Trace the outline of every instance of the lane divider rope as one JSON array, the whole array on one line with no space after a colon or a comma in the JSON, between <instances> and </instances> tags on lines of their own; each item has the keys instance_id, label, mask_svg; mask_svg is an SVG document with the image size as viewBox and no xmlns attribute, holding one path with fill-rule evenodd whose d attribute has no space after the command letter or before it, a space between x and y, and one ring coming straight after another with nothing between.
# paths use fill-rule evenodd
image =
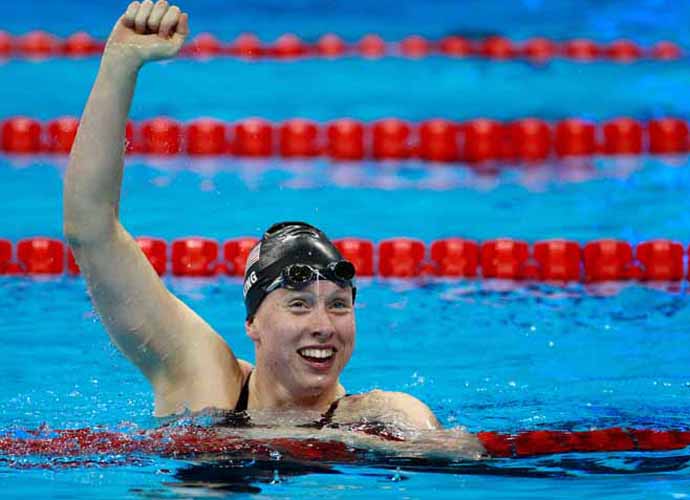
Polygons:
<instances>
[{"instance_id":1,"label":"lane divider rope","mask_svg":"<svg viewBox=\"0 0 690 500\"><path fill-rule=\"evenodd\" d=\"M363 458L344 443L314 439L304 440L285 438L265 440L248 440L233 436L221 435L210 428L185 428L145 431L130 434L118 432L96 431L89 429L23 431L24 437L0 436L0 455L14 456L70 456L108 454L127 455L138 453L178 457L209 453L247 452L259 457L270 457L275 450L294 458L330 461L355 461ZM690 446L690 431L610 428L590 431L564 431L542 430L507 434L492 432L479 432L477 436L491 456L497 458L519 458L563 453L622 452L652 452L678 450ZM374 430L358 429L368 433Z\"/></svg>"},{"instance_id":2,"label":"lane divider rope","mask_svg":"<svg viewBox=\"0 0 690 500\"><path fill-rule=\"evenodd\" d=\"M633 244L618 239L602 239L581 244L576 241L560 239L543 240L530 244L523 240L500 238L481 242L460 238L439 239L427 245L421 240L409 238L393 238L378 242L357 238L344 238L333 241L343 256L354 264L360 277L402 278L433 277L526 280L561 283L570 282L589 283L626 280L679 282L690 278L687 262L690 250L677 241L658 239ZM200 237L179 238L168 244L163 238L139 237L136 241L158 274L184 277L243 276L248 254L258 240L253 237L234 238L221 243L213 239ZM9 240L0 238L0 276L80 274L71 250L63 241L51 238L36 237L20 240L15 245Z\"/></svg>"},{"instance_id":3,"label":"lane divider rope","mask_svg":"<svg viewBox=\"0 0 690 500\"><path fill-rule=\"evenodd\" d=\"M249 118L230 123L204 118L183 123L167 117L157 117L138 123L128 122L125 133L127 152L135 154L209 156L229 155L246 158L265 158L276 156L287 158L310 158L325 156L337 161L386 160L403 160L415 158L433 162L459 162L478 163L494 161L542 162L551 158L585 157L595 155L687 154L690 150L690 126L687 120L676 117L661 117L644 122L628 117L618 117L599 123L577 118L567 118L553 123L530 117L504 122L483 117L462 122L436 118L414 123L396 118L387 118L368 123L347 118L321 123L299 117L275 124L260 118ZM0 126L0 151L10 154L69 154L79 125L77 117L62 117L44 122L21 116L4 119Z\"/></svg>"},{"instance_id":4,"label":"lane divider rope","mask_svg":"<svg viewBox=\"0 0 690 500\"><path fill-rule=\"evenodd\" d=\"M415 59L436 55L451 57L479 57L495 60L523 59L543 64L555 57L584 62L602 60L624 63L645 59L669 61L685 57L685 50L671 41L660 41L649 47L643 47L628 39L618 39L608 43L600 43L590 39L582 38L560 41L537 36L522 42L516 42L502 36L493 36L476 40L458 36L448 36L438 40L431 40L419 35L411 35L400 41L388 42L378 35L369 33L354 43L347 42L337 35L330 33L323 35L315 43L309 43L290 33L282 35L272 43L264 43L256 35L249 33L241 34L231 42L225 42L209 33L201 33L193 39L182 49L181 56L190 58L235 57L246 59L270 58L278 60L290 60L309 57L333 58L357 56L373 59L389 56L397 56ZM16 36L0 30L0 57L46 58L55 57L86 57L100 54L103 50L105 43L84 32L77 32L64 39L44 31L37 30Z\"/></svg>"}]
</instances>

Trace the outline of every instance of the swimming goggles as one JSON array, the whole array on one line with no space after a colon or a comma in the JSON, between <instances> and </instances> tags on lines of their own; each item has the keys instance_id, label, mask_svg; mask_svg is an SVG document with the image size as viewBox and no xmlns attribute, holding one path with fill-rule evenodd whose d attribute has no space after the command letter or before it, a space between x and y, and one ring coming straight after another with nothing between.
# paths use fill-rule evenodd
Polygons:
<instances>
[{"instance_id":1,"label":"swimming goggles","mask_svg":"<svg viewBox=\"0 0 690 500\"><path fill-rule=\"evenodd\" d=\"M278 288L285 288L295 290L299 290L304 288L317 279L332 281L341 286L352 286L352 280L355 275L355 269L353 264L345 260L330 263L326 268L318 269L306 264L293 264L284 268L281 273L266 289L266 294Z\"/></svg>"}]
</instances>

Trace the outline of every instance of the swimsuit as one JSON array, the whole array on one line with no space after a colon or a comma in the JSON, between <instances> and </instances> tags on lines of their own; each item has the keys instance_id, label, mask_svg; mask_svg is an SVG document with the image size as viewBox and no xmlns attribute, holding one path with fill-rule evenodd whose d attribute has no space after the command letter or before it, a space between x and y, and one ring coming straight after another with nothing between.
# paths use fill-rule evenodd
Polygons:
<instances>
[{"instance_id":1,"label":"swimsuit","mask_svg":"<svg viewBox=\"0 0 690 500\"><path fill-rule=\"evenodd\" d=\"M240 426L252 426L246 413L248 408L249 392L249 384L252 373L251 371L242 388L236 405L233 412L225 418L222 425L233 424L240 424ZM338 425L332 423L332 419L340 401L343 398L339 398L332 403L319 421L311 423L299 425L298 427L312 428L319 429L326 427L333 427ZM346 394L344 397L350 396L350 394Z\"/></svg>"},{"instance_id":2,"label":"swimsuit","mask_svg":"<svg viewBox=\"0 0 690 500\"><path fill-rule=\"evenodd\" d=\"M369 421L355 422L348 424L341 424L333 422L332 420L340 402L344 398L339 398L332 403L327 410L318 421L298 425L295 427L315 429L318 430L326 428L346 430L360 432L376 436L387 440L396 441L402 441L404 439L395 428L383 422ZM252 372L251 371L242 388L236 405L233 411L227 412L222 420L215 425L237 427L250 427L253 425L247 412L249 396L249 384ZM351 396L351 394L347 394L343 397Z\"/></svg>"}]
</instances>

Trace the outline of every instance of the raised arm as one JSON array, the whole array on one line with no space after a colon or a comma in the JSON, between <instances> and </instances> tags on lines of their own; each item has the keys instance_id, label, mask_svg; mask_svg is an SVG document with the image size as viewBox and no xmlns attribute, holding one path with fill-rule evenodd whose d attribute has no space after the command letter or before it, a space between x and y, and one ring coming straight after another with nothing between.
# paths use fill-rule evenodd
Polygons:
<instances>
[{"instance_id":1,"label":"raised arm","mask_svg":"<svg viewBox=\"0 0 690 500\"><path fill-rule=\"evenodd\" d=\"M226 343L210 326L167 290L133 239L120 223L118 215L124 158L124 132L139 69L147 62L175 56L188 36L188 15L160 0L155 5L148 0L142 3L133 2L116 24L107 42L97 78L86 105L72 151L64 185L64 232L88 284L91 297L112 340L123 353L142 370L154 388L157 416L188 409L197 410L207 407L232 408L238 397L242 380L242 369Z\"/></svg>"}]
</instances>

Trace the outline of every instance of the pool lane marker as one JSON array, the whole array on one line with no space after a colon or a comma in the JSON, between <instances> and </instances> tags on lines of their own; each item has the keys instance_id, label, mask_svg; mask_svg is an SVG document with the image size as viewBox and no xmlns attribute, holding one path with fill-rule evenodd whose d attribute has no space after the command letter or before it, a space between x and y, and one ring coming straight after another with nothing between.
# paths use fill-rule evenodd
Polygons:
<instances>
[{"instance_id":1,"label":"pool lane marker","mask_svg":"<svg viewBox=\"0 0 690 500\"><path fill-rule=\"evenodd\" d=\"M377 242L360 238L343 238L333 241L343 256L354 264L358 277L371 277L405 279L425 278L492 279L561 284L635 281L670 284L677 287L690 276L686 263L690 248L677 241L658 239L634 243L616 239L601 239L582 243L565 239L550 239L530 243L520 239L502 238L479 241L456 237L434 240L429 244L414 238L392 238ZM195 236L175 239L169 244L163 238L139 237L136 241L156 272L162 276L168 274L178 277L243 277L248 256L258 240L254 237L239 237L220 242L213 239ZM0 276L80 274L71 249L63 241L54 238L32 237L15 242L0 238Z\"/></svg>"},{"instance_id":2,"label":"pool lane marker","mask_svg":"<svg viewBox=\"0 0 690 500\"><path fill-rule=\"evenodd\" d=\"M441 118L434 118L415 123L398 118L385 118L368 123L349 118L336 119L323 124L300 117L276 123L260 118L249 118L231 122L202 118L184 123L169 117L158 117L138 122L128 121L125 132L127 153L162 156L218 157L307 159L325 157L337 162L368 161L398 161L414 159L435 163L454 163L463 162L473 165L498 165L509 162L529 165L555 159L591 157L595 155L638 156L647 154L660 155L687 155L690 151L690 124L683 118L665 116L644 122L630 117L618 117L599 123L577 118L566 118L555 122L529 117L508 121L480 118L463 121ZM0 151L12 155L69 154L80 123L77 117L66 116L43 122L28 117L16 116L4 119L0 124Z\"/></svg>"},{"instance_id":3,"label":"pool lane marker","mask_svg":"<svg viewBox=\"0 0 690 500\"><path fill-rule=\"evenodd\" d=\"M16 457L29 456L67 457L90 455L130 455L134 454L157 455L177 458L208 454L245 453L256 457L272 458L277 450L281 455L297 459L334 462L359 462L365 457L361 453L342 442L313 439L302 440L286 438L259 440L249 440L205 427L183 427L171 429L160 429L130 433L99 431L88 429L56 430L42 429L23 431L20 436L10 434L0 435L0 456ZM492 432L481 432L476 435L492 458L521 458L553 454L607 452L653 452L679 450L690 446L690 431L641 429L608 428L584 431L565 431L543 430L507 434Z\"/></svg>"},{"instance_id":4,"label":"pool lane marker","mask_svg":"<svg viewBox=\"0 0 690 500\"><path fill-rule=\"evenodd\" d=\"M461 36L453 35L434 40L418 35L410 35L399 41L386 41L378 34L368 34L353 42L347 42L334 33L327 33L313 43L305 41L291 33L284 34L271 43L264 43L253 33L243 33L230 42L223 41L209 33L201 33L183 47L181 57L204 59L219 57L233 57L248 60L264 59L283 60L292 60L304 58L325 58L360 57L375 59L392 56L419 59L434 56L457 58L475 57L496 61L502 61L519 59L542 65L556 58L580 62L609 61L620 63L629 63L647 59L665 61L677 60L685 56L685 50L671 41L660 41L649 47L643 47L628 39L618 39L606 44L585 38L558 41L539 36L518 42L502 36L491 36L480 39L469 39ZM46 31L36 30L20 35L12 35L0 30L0 57L30 58L35 59L62 57L89 57L101 54L106 43L84 32L77 32L63 39Z\"/></svg>"}]
</instances>

